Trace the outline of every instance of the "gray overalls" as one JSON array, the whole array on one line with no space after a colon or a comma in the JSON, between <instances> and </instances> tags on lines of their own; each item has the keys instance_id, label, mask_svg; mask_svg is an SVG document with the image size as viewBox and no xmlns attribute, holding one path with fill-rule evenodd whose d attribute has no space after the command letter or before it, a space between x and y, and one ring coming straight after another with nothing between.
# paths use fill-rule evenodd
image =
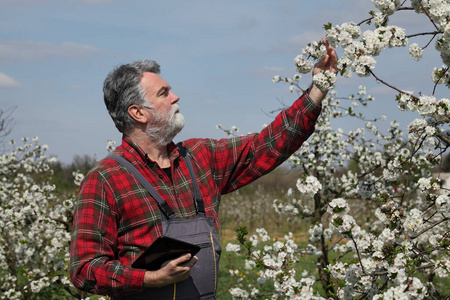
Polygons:
<instances>
[{"instance_id":1,"label":"gray overalls","mask_svg":"<svg viewBox=\"0 0 450 300\"><path fill-rule=\"evenodd\" d=\"M198 262L192 267L189 278L183 281L172 284L159 288L145 289L143 293L139 294L112 298L115 300L147 300L152 299L159 300L172 299L170 300L193 299L216 299L216 291L218 276L218 269L221 250L217 234L214 227L213 217L205 216L203 200L201 196L197 180L190 160L181 144L178 144L179 151L188 168L194 188L194 201L197 212L197 216L192 219L176 219L173 211L145 178L132 164L122 157L114 154L107 155L108 157L116 160L138 179L141 184L147 189L157 202L161 215L163 235L174 238L194 244L199 245L201 249L196 256L198 257Z\"/></svg>"}]
</instances>

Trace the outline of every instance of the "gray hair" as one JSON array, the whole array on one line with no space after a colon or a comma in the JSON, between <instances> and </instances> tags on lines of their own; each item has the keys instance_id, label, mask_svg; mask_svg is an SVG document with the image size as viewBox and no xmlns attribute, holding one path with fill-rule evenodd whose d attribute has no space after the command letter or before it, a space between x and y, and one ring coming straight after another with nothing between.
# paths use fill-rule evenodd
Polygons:
<instances>
[{"instance_id":1,"label":"gray hair","mask_svg":"<svg viewBox=\"0 0 450 300\"><path fill-rule=\"evenodd\" d=\"M160 72L160 67L155 61L147 60L142 61L137 61L116 67L113 71L109 73L104 82L103 89L104 97L104 101L108 111L117 129L124 134L129 133L133 128L134 130L135 123L128 112L128 108L132 105L138 105L147 107L149 105L145 98L145 91L141 84L141 80L144 72L149 72L159 74Z\"/></svg>"}]
</instances>

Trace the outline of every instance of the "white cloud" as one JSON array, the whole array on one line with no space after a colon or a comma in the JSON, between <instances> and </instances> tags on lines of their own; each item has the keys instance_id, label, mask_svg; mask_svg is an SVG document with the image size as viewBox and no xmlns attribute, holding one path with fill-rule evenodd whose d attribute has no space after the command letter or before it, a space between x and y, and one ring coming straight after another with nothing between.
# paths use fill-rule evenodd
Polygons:
<instances>
[{"instance_id":1,"label":"white cloud","mask_svg":"<svg viewBox=\"0 0 450 300\"><path fill-rule=\"evenodd\" d=\"M0 87L19 87L21 86L20 83L15 80L7 75L3 73L0 73Z\"/></svg>"},{"instance_id":2,"label":"white cloud","mask_svg":"<svg viewBox=\"0 0 450 300\"><path fill-rule=\"evenodd\" d=\"M86 58L101 53L101 49L93 46L71 42L66 42L59 45L40 41L31 41L8 41L0 42L0 63L16 63L32 61L38 61L50 57L79 58Z\"/></svg>"}]
</instances>

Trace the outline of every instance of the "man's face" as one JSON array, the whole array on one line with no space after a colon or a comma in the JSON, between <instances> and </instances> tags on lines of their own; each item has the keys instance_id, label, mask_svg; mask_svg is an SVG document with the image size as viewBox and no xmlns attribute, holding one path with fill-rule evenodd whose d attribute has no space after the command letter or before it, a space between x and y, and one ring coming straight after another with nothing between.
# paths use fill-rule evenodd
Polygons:
<instances>
[{"instance_id":1,"label":"man's face","mask_svg":"<svg viewBox=\"0 0 450 300\"><path fill-rule=\"evenodd\" d=\"M179 105L176 103L179 101L179 97L170 91L170 85L155 73L145 72L141 81L142 86L146 91L145 97L148 102L154 108L149 110L150 118L146 131L150 138L155 139L162 143L169 143L184 126L184 118L180 112L179 114Z\"/></svg>"},{"instance_id":2,"label":"man's face","mask_svg":"<svg viewBox=\"0 0 450 300\"><path fill-rule=\"evenodd\" d=\"M149 103L149 104L153 106L159 114L163 114L169 112L173 104L177 103L179 101L179 97L170 91L171 87L168 83L157 74L149 72L145 72L141 80L141 85L146 91L145 97Z\"/></svg>"}]
</instances>

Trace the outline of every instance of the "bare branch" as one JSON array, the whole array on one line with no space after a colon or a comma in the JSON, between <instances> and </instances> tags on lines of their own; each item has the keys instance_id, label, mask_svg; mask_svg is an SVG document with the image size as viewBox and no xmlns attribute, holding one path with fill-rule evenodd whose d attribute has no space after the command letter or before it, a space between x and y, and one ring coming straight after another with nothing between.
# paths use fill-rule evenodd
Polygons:
<instances>
[{"instance_id":1,"label":"bare branch","mask_svg":"<svg viewBox=\"0 0 450 300\"><path fill-rule=\"evenodd\" d=\"M14 111L17 107L18 106L14 106L5 110L0 109L0 142L2 142L2 138L6 137L11 131L13 127L13 120L11 116Z\"/></svg>"},{"instance_id":2,"label":"bare branch","mask_svg":"<svg viewBox=\"0 0 450 300\"><path fill-rule=\"evenodd\" d=\"M401 90L398 88L389 84L378 77L373 73L373 71L368 68L368 70L370 73L376 80L385 85L403 94L408 94L405 91ZM409 96L416 100L419 100L419 98L408 93Z\"/></svg>"}]
</instances>

